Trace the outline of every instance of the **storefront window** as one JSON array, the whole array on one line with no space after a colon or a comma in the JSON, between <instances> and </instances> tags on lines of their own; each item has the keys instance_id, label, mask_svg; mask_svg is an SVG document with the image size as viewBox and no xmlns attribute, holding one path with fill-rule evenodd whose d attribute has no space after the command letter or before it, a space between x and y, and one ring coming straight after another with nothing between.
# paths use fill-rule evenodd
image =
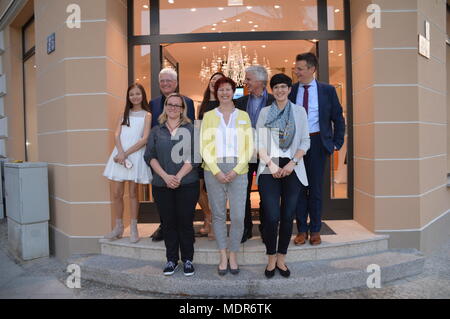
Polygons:
<instances>
[{"instance_id":1,"label":"storefront window","mask_svg":"<svg viewBox=\"0 0 450 319\"><path fill-rule=\"evenodd\" d=\"M25 104L26 116L25 114L26 124L26 142L27 160L33 162L38 161L38 132L37 121L36 98L36 68L35 55L34 55L24 62L24 74Z\"/></svg>"},{"instance_id":2,"label":"storefront window","mask_svg":"<svg viewBox=\"0 0 450 319\"><path fill-rule=\"evenodd\" d=\"M346 84L345 41L329 41L329 74L330 84L334 86L343 109L344 119L347 115L347 99L346 92L347 88ZM347 136L346 134L343 147L338 151L334 152L330 166L331 172L331 199L348 198L347 185L348 173L347 140Z\"/></svg>"},{"instance_id":3,"label":"storefront window","mask_svg":"<svg viewBox=\"0 0 450 319\"><path fill-rule=\"evenodd\" d=\"M134 35L150 35L150 5L149 0L134 0Z\"/></svg>"},{"instance_id":4,"label":"storefront window","mask_svg":"<svg viewBox=\"0 0 450 319\"><path fill-rule=\"evenodd\" d=\"M151 50L150 45L144 45L140 46L134 46L134 81L143 85L146 91L147 97L149 100L151 96L151 79L150 75L151 67L151 56L150 58Z\"/></svg>"},{"instance_id":5,"label":"storefront window","mask_svg":"<svg viewBox=\"0 0 450 319\"><path fill-rule=\"evenodd\" d=\"M34 22L31 22L24 30L24 45L23 52L25 53L32 49L35 45L35 26Z\"/></svg>"},{"instance_id":6,"label":"storefront window","mask_svg":"<svg viewBox=\"0 0 450 319\"><path fill-rule=\"evenodd\" d=\"M331 30L343 30L345 29L344 24L344 5L343 0L329 0L327 1L328 11L328 29Z\"/></svg>"},{"instance_id":7,"label":"storefront window","mask_svg":"<svg viewBox=\"0 0 450 319\"><path fill-rule=\"evenodd\" d=\"M287 1L261 0L243 0L239 1L227 0L196 1L160 0L160 12L161 34L204 33L275 31L305 31L318 29L317 0Z\"/></svg>"},{"instance_id":8,"label":"storefront window","mask_svg":"<svg viewBox=\"0 0 450 319\"><path fill-rule=\"evenodd\" d=\"M242 64L233 74L244 73L245 67L256 63L265 66L269 72L269 76L279 73L285 73L296 81L293 71L295 64L295 58L297 54L305 52L315 52L316 48L316 42L303 40L289 40L283 41L279 41L248 41L187 43L165 44L163 52L165 61L169 55L172 64L178 65L180 92L184 95L188 96L194 100L196 109L201 102L203 94L211 75L218 71L226 72L228 61L237 56L242 58ZM241 81L237 86L243 86Z\"/></svg>"}]
</instances>

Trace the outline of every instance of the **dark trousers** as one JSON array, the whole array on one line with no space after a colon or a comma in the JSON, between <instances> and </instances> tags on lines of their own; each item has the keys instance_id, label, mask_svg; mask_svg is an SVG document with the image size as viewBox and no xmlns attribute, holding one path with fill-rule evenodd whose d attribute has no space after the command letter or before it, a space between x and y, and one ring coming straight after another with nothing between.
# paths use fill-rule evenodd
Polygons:
<instances>
[{"instance_id":1,"label":"dark trousers","mask_svg":"<svg viewBox=\"0 0 450 319\"><path fill-rule=\"evenodd\" d=\"M162 222L162 227L166 249L166 253L167 261L178 262L179 258L179 252L181 252L181 259L184 263L187 260L193 261L194 249L194 231L193 226L195 207L199 197L199 182L195 182L187 185L182 185L176 189L172 189L165 187L152 187L154 197Z\"/></svg>"},{"instance_id":2,"label":"dark trousers","mask_svg":"<svg viewBox=\"0 0 450 319\"><path fill-rule=\"evenodd\" d=\"M259 161L258 159L257 163L249 163L248 180L247 192L246 205L245 213L244 226L245 229L252 229L253 223L252 224L251 203L251 199L250 197L253 178L254 173L258 170ZM262 229L263 221L263 211L262 206L260 200L259 207L259 218Z\"/></svg>"},{"instance_id":3,"label":"dark trousers","mask_svg":"<svg viewBox=\"0 0 450 319\"><path fill-rule=\"evenodd\" d=\"M297 177L295 171L290 175L280 179L276 179L270 174L261 174L258 181L260 194L264 211L264 226L263 230L267 254L272 255L277 253L286 254L292 234L293 221L296 211L299 195L304 187ZM279 162L279 167L283 167L291 160L287 158L281 158ZM278 238L278 250L277 247L277 236Z\"/></svg>"},{"instance_id":4,"label":"dark trousers","mask_svg":"<svg viewBox=\"0 0 450 319\"><path fill-rule=\"evenodd\" d=\"M311 136L311 146L304 158L304 162L308 180L309 186L304 188L299 197L298 202L296 218L298 232L320 232L322 223L321 219L322 207L322 191L324 175L324 171L326 160L329 155L323 145L321 139L320 135ZM310 219L310 224L308 225L307 220L308 214Z\"/></svg>"}]
</instances>

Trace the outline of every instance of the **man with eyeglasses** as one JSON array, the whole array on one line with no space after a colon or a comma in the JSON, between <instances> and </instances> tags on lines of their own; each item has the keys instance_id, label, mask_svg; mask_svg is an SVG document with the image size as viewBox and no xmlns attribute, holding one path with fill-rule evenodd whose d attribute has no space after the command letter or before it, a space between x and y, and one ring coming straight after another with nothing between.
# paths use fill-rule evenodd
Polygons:
<instances>
[{"instance_id":1,"label":"man with eyeglasses","mask_svg":"<svg viewBox=\"0 0 450 319\"><path fill-rule=\"evenodd\" d=\"M161 114L163 110L166 97L175 92L178 86L178 77L177 73L174 69L170 68L165 68L160 71L159 76L159 84L162 95L150 101L150 108L152 115L152 128L158 124L158 119ZM195 110L193 100L185 96L182 96L186 102L187 106L187 115L190 120L194 123L195 119ZM152 241L163 241L163 236L161 224L156 231L151 235Z\"/></svg>"}]
</instances>

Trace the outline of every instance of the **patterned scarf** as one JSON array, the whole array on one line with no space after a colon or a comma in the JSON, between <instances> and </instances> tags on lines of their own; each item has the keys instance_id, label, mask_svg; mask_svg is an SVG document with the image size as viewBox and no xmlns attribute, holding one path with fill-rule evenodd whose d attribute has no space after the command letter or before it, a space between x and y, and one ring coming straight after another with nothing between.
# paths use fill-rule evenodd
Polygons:
<instances>
[{"instance_id":1,"label":"patterned scarf","mask_svg":"<svg viewBox=\"0 0 450 319\"><path fill-rule=\"evenodd\" d=\"M282 111L279 109L275 101L270 107L270 108L265 125L266 127L278 130L279 146L283 151L288 149L291 145L295 135L296 130L295 125L295 121L293 115L292 104L288 99L288 102ZM276 138L278 136L273 136Z\"/></svg>"}]
</instances>

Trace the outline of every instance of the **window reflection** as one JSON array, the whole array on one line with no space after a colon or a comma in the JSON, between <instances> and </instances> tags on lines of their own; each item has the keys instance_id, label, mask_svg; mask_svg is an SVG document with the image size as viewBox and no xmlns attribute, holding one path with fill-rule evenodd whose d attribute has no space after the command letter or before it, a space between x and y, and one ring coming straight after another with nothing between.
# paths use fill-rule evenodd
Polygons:
<instances>
[{"instance_id":1,"label":"window reflection","mask_svg":"<svg viewBox=\"0 0 450 319\"><path fill-rule=\"evenodd\" d=\"M317 11L317 0L289 1L257 0L236 1L218 0L204 1L200 0L184 1L177 0L171 1L160 1L160 12L161 34L202 33L275 31L295 31L318 30ZM234 2L241 5L228 5Z\"/></svg>"},{"instance_id":2,"label":"window reflection","mask_svg":"<svg viewBox=\"0 0 450 319\"><path fill-rule=\"evenodd\" d=\"M139 83L143 85L146 91L147 97L149 100L151 96L151 79L150 75L151 67L151 55L150 57L151 52L150 45L144 45L140 46L134 46L134 81Z\"/></svg>"},{"instance_id":3,"label":"window reflection","mask_svg":"<svg viewBox=\"0 0 450 319\"><path fill-rule=\"evenodd\" d=\"M134 35L150 35L150 5L149 0L134 0L133 4L134 6Z\"/></svg>"},{"instance_id":4,"label":"window reflection","mask_svg":"<svg viewBox=\"0 0 450 319\"><path fill-rule=\"evenodd\" d=\"M346 118L347 113L346 78L345 42L341 40L334 41L329 41L329 74L330 84L334 86L336 89L337 94L342 106L344 118ZM345 135L344 144L341 150L334 152L330 167L331 167L331 198L335 199L348 197L347 186L348 167L347 148L347 135Z\"/></svg>"},{"instance_id":5,"label":"window reflection","mask_svg":"<svg viewBox=\"0 0 450 319\"><path fill-rule=\"evenodd\" d=\"M201 76L202 64L208 62L210 65L213 56L220 56L226 60L229 53L230 44L238 44L231 47L240 47L243 56L248 55L251 57L251 63L256 62L262 65L264 60L270 67L270 73L273 75L277 73L285 73L296 81L293 71L295 63L295 58L297 54L305 52L315 52L316 48L316 42L303 40L288 40L284 41L250 41L216 42L182 43L170 44L164 44L163 56L164 60L174 61L178 66L180 93L193 99L196 108L200 105L209 77L205 78ZM254 59L256 55L257 60Z\"/></svg>"},{"instance_id":6,"label":"window reflection","mask_svg":"<svg viewBox=\"0 0 450 319\"><path fill-rule=\"evenodd\" d=\"M343 0L329 0L327 1L328 11L328 29L331 30L344 30L344 5Z\"/></svg>"}]
</instances>

